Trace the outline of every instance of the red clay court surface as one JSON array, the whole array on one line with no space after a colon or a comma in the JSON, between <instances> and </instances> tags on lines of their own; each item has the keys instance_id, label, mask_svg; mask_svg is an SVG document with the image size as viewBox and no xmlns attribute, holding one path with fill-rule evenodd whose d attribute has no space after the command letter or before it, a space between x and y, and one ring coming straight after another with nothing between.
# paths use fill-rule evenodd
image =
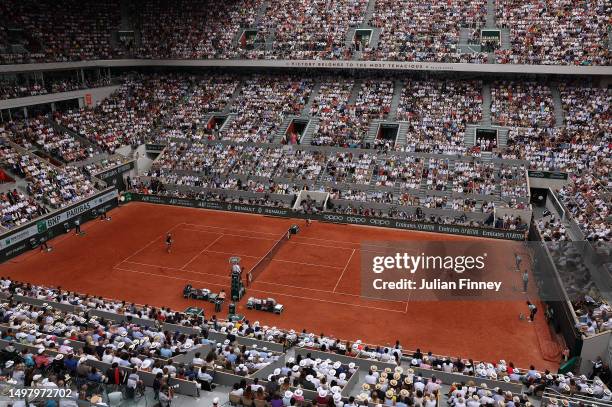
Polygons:
<instances>
[{"instance_id":1,"label":"red clay court surface","mask_svg":"<svg viewBox=\"0 0 612 407\"><path fill-rule=\"evenodd\" d=\"M85 236L64 235L52 240L53 252L32 251L1 265L2 275L37 284L58 286L82 293L182 310L189 306L204 307L208 317L214 312L209 302L183 299L182 291L185 284L190 283L196 287L230 291L229 256L240 256L246 271L262 258L291 224L300 224L302 231L283 246L274 259L248 290L247 295L261 298L272 297L285 306L285 312L281 315L246 309L246 297L238 306L238 312L269 326L320 333L350 340L360 339L368 343L387 345L399 339L406 350L419 347L424 351L488 361L510 360L522 368L534 363L538 369L555 368L559 365L545 359L541 351L549 339L541 310L535 324L519 320L519 314L527 312L524 301L478 301L410 302L372 300L360 297L360 242L377 240L464 241L471 239L457 236L342 225L315 222L311 227L304 227L304 221L140 203L132 203L112 211L112 222L93 221L82 226ZM514 264L514 253L500 244L500 264ZM164 239L167 230L174 234L174 246L171 254L165 252ZM225 306L221 317L225 317L227 310ZM536 294L530 292L529 298L534 299Z\"/></svg>"}]
</instances>

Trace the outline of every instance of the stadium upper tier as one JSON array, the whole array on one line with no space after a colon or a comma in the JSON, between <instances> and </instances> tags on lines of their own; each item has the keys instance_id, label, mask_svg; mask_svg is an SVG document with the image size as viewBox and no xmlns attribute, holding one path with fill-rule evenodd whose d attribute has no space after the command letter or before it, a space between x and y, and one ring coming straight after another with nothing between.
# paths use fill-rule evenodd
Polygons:
<instances>
[{"instance_id":1,"label":"stadium upper tier","mask_svg":"<svg viewBox=\"0 0 612 407\"><path fill-rule=\"evenodd\" d=\"M379 0L298 0L292 1L248 0L217 2L210 0L141 0L130 2L115 0L69 0L61 2L26 0L5 0L0 6L0 64L10 64L132 58L159 59L271 59L356 60L564 65L611 65L610 6L606 0L556 0L536 1L497 0L489 2L482 0L421 0L414 2Z\"/></svg>"},{"instance_id":2,"label":"stadium upper tier","mask_svg":"<svg viewBox=\"0 0 612 407\"><path fill-rule=\"evenodd\" d=\"M50 116L3 124L0 134L30 151L39 151L67 164L93 158L102 152L113 153L120 146L153 143L167 146L139 188L158 193L188 195L210 199L221 192L258 194L270 205L280 196L295 195L303 188L329 192L336 212L386 210L385 216L411 216L416 208L422 208L427 216L439 209L454 212L448 222L485 223L495 207L522 209L530 203L526 170L561 171L569 173L569 183L557 194L588 240L610 240L610 223L610 90L591 86L519 81L484 82L475 80L371 78L314 77L293 75L206 75L156 74L126 76L120 88L93 108L58 110ZM7 195L5 228L39 215L27 196ZM1 165L29 182L27 159L4 155ZM566 232L554 218L540 224L547 239L566 239ZM75 196L60 191L48 199L43 190L32 191L34 198L61 205L61 198L71 202ZM494 136L476 132L476 128L494 131ZM453 218L464 213L469 219ZM37 165L39 172L47 169Z\"/></svg>"}]
</instances>

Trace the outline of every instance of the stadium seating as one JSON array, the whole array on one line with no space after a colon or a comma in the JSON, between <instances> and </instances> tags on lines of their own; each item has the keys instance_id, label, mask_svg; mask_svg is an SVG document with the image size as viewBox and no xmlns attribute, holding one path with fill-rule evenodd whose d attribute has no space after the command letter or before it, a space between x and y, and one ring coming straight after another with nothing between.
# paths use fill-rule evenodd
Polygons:
<instances>
[{"instance_id":1,"label":"stadium seating","mask_svg":"<svg viewBox=\"0 0 612 407\"><path fill-rule=\"evenodd\" d=\"M451 3L439 2L421 2L408 7L401 3L391 0L377 1L374 12L370 21L370 25L381 30L378 46L366 48L364 53L366 59L430 62L463 62L484 63L488 59L485 53L471 53L461 54L458 49L459 37L459 31L461 27L477 29L483 26L486 13L484 1L459 1Z\"/></svg>"},{"instance_id":2,"label":"stadium seating","mask_svg":"<svg viewBox=\"0 0 612 407\"><path fill-rule=\"evenodd\" d=\"M91 162L83 165L82 169L85 174L92 175L94 176L107 170L111 168L119 166L126 163L130 161L130 158L120 155L114 155L107 158L104 158L98 161Z\"/></svg>"},{"instance_id":3,"label":"stadium seating","mask_svg":"<svg viewBox=\"0 0 612 407\"><path fill-rule=\"evenodd\" d=\"M238 40L240 28L246 28L252 26L255 22L256 13L263 3L261 0L237 1L228 2L222 4L199 0L194 1L182 0L176 3L171 8L165 1L138 1L131 4L132 13L139 15L139 21L138 28L142 37L141 44L135 47L137 56L142 58L167 59L212 59L243 58L248 56Z\"/></svg>"},{"instance_id":4,"label":"stadium seating","mask_svg":"<svg viewBox=\"0 0 612 407\"><path fill-rule=\"evenodd\" d=\"M134 0L65 0L4 0L0 5L0 219L2 255L8 258L40 245L41 256L54 257L46 241L85 219L111 220L106 214L111 187L128 185L116 203L134 200L302 218L309 228L313 219L506 239L536 238L542 246L524 247L534 274L523 274L524 298L532 311L533 291L562 290L563 302L538 301L543 321L531 324L542 358L554 364L612 331L612 309L595 273L610 271L612 184L610 177L612 130L610 75L612 36L609 0L439 0L408 2L395 0ZM247 321L231 305L228 319L97 297L0 277L0 394L12 387L75 388L75 396L68 404L120 405L124 381L133 393L151 387L161 407L169 407L172 391L200 398L200 391L233 384L228 403L251 407L441 407L529 407L541 395L542 407L612 406L609 365L603 366L604 382L596 376L595 360L592 377L515 367L511 361L482 361L405 349L400 344L379 346ZM345 297L349 307L360 296L335 290L332 294ZM260 271L278 248L278 244L252 269ZM116 168L135 170L123 181ZM339 279L343 277L357 249L353 248ZM517 276L521 275L519 252L515 252ZM251 296L246 308L259 309ZM97 393L106 393L107 403L100 403ZM584 372L590 365L576 358ZM554 272L552 284L542 277Z\"/></svg>"},{"instance_id":5,"label":"stadium seating","mask_svg":"<svg viewBox=\"0 0 612 407\"><path fill-rule=\"evenodd\" d=\"M8 128L10 138L27 149L33 145L43 149L46 152L62 160L67 163L83 160L92 156L93 152L93 148L83 146L81 142L67 132L56 131L45 118L41 117L23 122L16 123Z\"/></svg>"},{"instance_id":6,"label":"stadium seating","mask_svg":"<svg viewBox=\"0 0 612 407\"><path fill-rule=\"evenodd\" d=\"M553 125L553 103L550 89L546 86L527 82L525 83L516 83L498 82L492 88L492 104L491 109L492 121L497 124L505 126L524 127L528 128L547 127Z\"/></svg>"},{"instance_id":7,"label":"stadium seating","mask_svg":"<svg viewBox=\"0 0 612 407\"><path fill-rule=\"evenodd\" d=\"M137 144L144 139L145 134L149 133L154 125L184 94L188 85L186 81L174 80L171 75L162 77L156 75L142 79L127 80L120 89L93 109L84 108L79 110L70 110L57 115L55 121L89 139L106 151L113 152L118 147L125 144L132 145Z\"/></svg>"},{"instance_id":8,"label":"stadium seating","mask_svg":"<svg viewBox=\"0 0 612 407\"><path fill-rule=\"evenodd\" d=\"M566 0L550 1L544 9L538 1L496 0L496 17L498 26L509 29L511 46L509 50L496 50L497 63L591 65L610 65L610 51L603 39L607 37L609 24L605 19L606 7L605 1L586 2L588 1L571 2Z\"/></svg>"},{"instance_id":9,"label":"stadium seating","mask_svg":"<svg viewBox=\"0 0 612 407\"><path fill-rule=\"evenodd\" d=\"M134 57L152 59L354 59L431 62L568 65L610 65L610 47L606 39L608 35L607 4L604 0L572 2L565 0L553 0L543 9L538 1L496 0L493 7L487 7L487 2L462 0L453 2L436 1L416 3L409 7L393 0L378 0L371 8L366 0L300 1L281 0L272 6L261 0L235 1L219 4L210 0L178 1L171 5L162 1L136 1L123 8L117 0L71 2L60 5L50 1L28 1L6 0L0 10L4 18L0 30L0 63L7 64L91 60ZM490 56L486 51L487 39L479 37L482 28L506 30L508 35L503 48L495 45ZM367 30L367 41L353 37L356 29ZM124 38L118 35L119 28L135 34Z\"/></svg>"},{"instance_id":10,"label":"stadium seating","mask_svg":"<svg viewBox=\"0 0 612 407\"><path fill-rule=\"evenodd\" d=\"M516 405L529 406L526 395L503 389L509 386L525 386L527 394L554 391L555 397L578 397L595 402L609 399L610 392L599 379L591 381L584 377L539 372L532 366L528 369L517 369L512 362L501 361L490 363L405 350L400 345L377 347L368 345L359 340L347 342L320 334L284 330L245 321L240 324L176 312L166 308L143 306L85 295L54 288L21 283L3 277L0 281L0 314L4 322L0 327L4 360L16 360L11 364L7 364L3 372L20 372L20 361L31 359L43 375L53 372L62 372L99 383L114 383L105 370L117 366L129 373L140 375L146 385L152 385L152 376L160 372L168 372L181 391L199 393L200 388L210 386L217 374L228 374L233 377L244 377L255 373L278 360L278 353L259 344L266 343L288 346L297 345L295 358L288 358L286 366L275 368L260 386L256 379L249 390L237 383L229 394L242 401L264 396L273 382L278 384L286 398L299 398L304 394L318 401L329 399L338 402L376 403L392 397L402 399L421 398L434 407L440 402L441 383L451 384L446 396L450 405L462 404L467 396L461 391L464 386L470 398L482 403L490 398L511 401ZM359 368L369 367L359 394L353 397L344 392ZM611 329L601 305L588 304L597 330ZM444 378L465 376L469 383L444 382L436 376ZM244 344L246 340L265 341L247 349ZM18 350L23 359L14 359L9 353ZM22 376L12 375L16 385L21 384ZM39 325L33 320L42 316L45 322ZM174 361L188 355L184 363ZM489 382L503 390L487 387ZM409 368L402 367L400 363L408 363ZM190 381L194 387L188 391Z\"/></svg>"},{"instance_id":11,"label":"stadium seating","mask_svg":"<svg viewBox=\"0 0 612 407\"><path fill-rule=\"evenodd\" d=\"M482 119L482 102L481 83L473 81L416 81L409 81L405 84L398 108L397 115L398 120L406 120L410 127L408 131L404 150L408 151L444 154L465 154L467 149L463 145L465 134L466 125L477 123Z\"/></svg>"},{"instance_id":12,"label":"stadium seating","mask_svg":"<svg viewBox=\"0 0 612 407\"><path fill-rule=\"evenodd\" d=\"M111 81L107 78L101 78L97 80L78 81L74 79L55 79L47 80L44 84L40 83L20 83L12 81L4 81L0 82L0 100L5 100L23 97L36 96L55 93L72 91L82 89L92 88L111 85Z\"/></svg>"},{"instance_id":13,"label":"stadium seating","mask_svg":"<svg viewBox=\"0 0 612 407\"><path fill-rule=\"evenodd\" d=\"M278 128L282 123L284 115L300 113L312 89L312 81L291 77L283 77L277 78L256 76L244 84L240 95L231 106L231 111L236 115L226 128L221 131L219 137L224 140L230 140L238 142L272 142Z\"/></svg>"},{"instance_id":14,"label":"stadium seating","mask_svg":"<svg viewBox=\"0 0 612 407\"><path fill-rule=\"evenodd\" d=\"M362 23L365 11L368 4L366 0L297 1L285 0L280 0L267 9L263 23L264 31L273 33L274 39L272 50L266 57L282 59L350 59L352 55L351 48L347 46L347 35L350 28L354 28Z\"/></svg>"},{"instance_id":15,"label":"stadium seating","mask_svg":"<svg viewBox=\"0 0 612 407\"><path fill-rule=\"evenodd\" d=\"M93 184L78 168L68 166L61 168L54 167L45 161L29 154L18 151L13 147L5 143L1 146L0 161L1 165L27 181L27 193L41 203L55 209L69 205L95 193L96 189Z\"/></svg>"},{"instance_id":16,"label":"stadium seating","mask_svg":"<svg viewBox=\"0 0 612 407\"><path fill-rule=\"evenodd\" d=\"M8 229L22 225L48 212L48 210L42 205L30 197L14 188L15 190L0 194L0 212L2 217L1 224L3 228Z\"/></svg>"},{"instance_id":17,"label":"stadium seating","mask_svg":"<svg viewBox=\"0 0 612 407\"><path fill-rule=\"evenodd\" d=\"M511 208L524 207L527 194L524 173L526 169L572 171L571 183L559 192L559 198L568 208L588 240L609 240L610 228L606 221L608 208L605 177L609 112L609 91L594 87L571 84L559 87L564 122L559 124L554 111L552 89L556 85L514 81L496 82L491 87L491 122L508 128L507 146L488 145L482 140L474 140L476 146L503 159L526 160L527 164L512 163L493 168L489 163L451 160L440 157L420 158L413 153L480 156L465 143L467 125L476 125L483 120L482 83L473 81L429 80L410 80L399 84L387 79L345 79L255 75L243 77L220 75L151 75L129 77L117 92L94 108L54 113L55 128L40 118L8 126L14 140L26 147L37 147L66 162L78 161L95 153L60 126L79 133L104 150L113 151L122 145L136 145L146 141L168 144L168 148L149 175L159 180L166 194L191 194L186 187L206 189L288 194L304 188L319 188L318 183L337 183L402 188L398 191L369 191L363 188L343 189L325 185L339 205L330 210L346 213L370 213L371 209L360 208L348 202L372 202L403 206L444 209L470 213L487 213L494 205ZM310 142L314 146L364 147L374 122L384 120L409 124L405 133L398 133L398 140L381 155L304 149L285 150L275 143L298 144L299 140L280 133L289 117L318 118ZM450 194L456 193L475 195L466 199L422 194L427 190ZM270 148L248 145L243 142L271 142ZM231 141L231 147L209 143L217 139ZM394 209L400 217L417 216L405 211ZM210 121L214 114L226 117L225 122ZM397 108L392 112L391 101L398 92ZM151 188L147 180L141 187ZM458 218L444 222L461 222ZM482 224L483 220L466 220Z\"/></svg>"},{"instance_id":18,"label":"stadium seating","mask_svg":"<svg viewBox=\"0 0 612 407\"><path fill-rule=\"evenodd\" d=\"M0 45L5 50L0 56L2 63L58 62L101 59L107 59L115 55L120 57L121 53L116 53L111 45L111 33L120 21L120 8L117 0L89 1L83 2L74 0L60 4L49 1L21 1L11 0L3 3L2 12L4 18L3 31L13 27L23 31L20 41L21 49L28 52L16 52L8 41Z\"/></svg>"}]
</instances>

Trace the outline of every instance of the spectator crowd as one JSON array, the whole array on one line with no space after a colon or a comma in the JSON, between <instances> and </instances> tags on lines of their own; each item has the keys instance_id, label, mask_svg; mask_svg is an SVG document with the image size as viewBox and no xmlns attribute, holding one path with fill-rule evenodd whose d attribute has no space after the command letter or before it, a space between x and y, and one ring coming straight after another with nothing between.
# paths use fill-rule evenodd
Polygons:
<instances>
[{"instance_id":1,"label":"spectator crowd","mask_svg":"<svg viewBox=\"0 0 612 407\"><path fill-rule=\"evenodd\" d=\"M36 96L55 93L73 91L81 89L85 89L110 85L111 81L107 78L101 78L98 80L87 80L83 81L72 79L56 79L50 78L43 83L36 81L33 83L22 83L11 80L0 80L0 100L5 100L23 97Z\"/></svg>"},{"instance_id":2,"label":"spectator crowd","mask_svg":"<svg viewBox=\"0 0 612 407\"><path fill-rule=\"evenodd\" d=\"M405 84L399 104L397 114L397 119L407 121L410 127L407 134L407 138L404 149L408 151L442 154L465 154L466 150L463 144L465 136L466 125L478 123L482 118L482 83L475 81L453 81L447 80L421 81L411 80Z\"/></svg>"},{"instance_id":3,"label":"spectator crowd","mask_svg":"<svg viewBox=\"0 0 612 407\"><path fill-rule=\"evenodd\" d=\"M41 117L4 125L12 140L29 149L37 148L68 163L90 157L99 149L113 153L121 145L135 146L147 141L169 145L148 176L158 179L166 193L186 193L185 187L198 187L196 194L208 189L251 192L258 194L292 194L304 188L334 192L336 205L328 209L338 212L428 218L431 213L409 214L394 205L431 209L461 210L467 213L488 213L492 205L524 209L528 195L525 170L571 171L570 182L558 195L587 240L610 240L608 183L606 175L609 165L609 91L589 85L558 85L563 114L562 125L556 116L551 85L540 82L498 81L491 86L491 123L508 126L508 144L489 149L493 155L503 159L520 160L497 166L477 159L455 160L454 155L479 157L464 144L467 125L483 121L482 83L475 81L440 80L408 80L404 83L389 78L373 79L322 78L318 82L307 76L271 75L232 76L228 75L158 74L129 76L119 90L92 108L54 112L54 126ZM330 147L364 147L375 121L395 119L408 126L392 147L377 152L325 151ZM302 145L290 117L315 118L310 147ZM81 196L68 187L55 194L73 202L72 195ZM374 210L360 205L365 202L387 204L387 208ZM391 189L373 192L354 185L387 187ZM473 218L455 221L484 224L485 219ZM397 108L392 107L393 94L397 94ZM56 197L50 199L55 207L62 201ZM420 153L439 155L418 159ZM345 190L329 184L350 185ZM269 148L249 143L270 143ZM437 195L466 194L453 198ZM84 137L93 144L93 148L83 142Z\"/></svg>"},{"instance_id":4,"label":"spectator crowd","mask_svg":"<svg viewBox=\"0 0 612 407\"><path fill-rule=\"evenodd\" d=\"M487 53L461 53L458 48L460 31L461 27L470 28L474 31L484 26L486 11L486 2L481 0L475 1L460 0L451 3L447 2L419 3L406 8L401 2L390 0L377 0L370 25L380 30L380 37L376 46L365 47L364 55L365 59L380 60L431 62L486 63Z\"/></svg>"},{"instance_id":5,"label":"spectator crowd","mask_svg":"<svg viewBox=\"0 0 612 407\"><path fill-rule=\"evenodd\" d=\"M135 1L123 8L117 0L94 1L90 0L64 3L6 0L0 10L4 18L0 30L0 63L7 64L42 62L59 62L134 57L152 59L300 59L309 60L358 58L375 60L463 63L541 64L572 65L610 65L608 3L604 0L571 2L567 0L548 1L545 8L538 1L496 0L490 17L485 0L436 1L404 7L402 3L391 0L378 0L370 10L366 0L278 1L272 4L263 0L221 3L210 0L178 1L171 5L162 1ZM490 43L479 38L489 16L497 28L507 29L510 35L508 49L496 49L490 61L487 53L471 49L469 45ZM365 41L351 36L358 27L370 30Z\"/></svg>"},{"instance_id":6,"label":"spectator crowd","mask_svg":"<svg viewBox=\"0 0 612 407\"><path fill-rule=\"evenodd\" d=\"M281 329L246 320L237 323L212 316L197 316L156 307L85 295L59 288L33 285L1 277L0 290L6 298L0 301L0 327L4 347L2 351L2 374L16 385L41 385L55 383L61 388L70 377L80 386L86 384L74 397L93 396L89 387L98 388L95 384L142 386L142 375L155 374L153 387L156 397L165 400L167 387L180 381L194 382L199 389L211 391L216 373L221 371L243 376L256 372L278 359L278 353L268 350L265 344L244 345L243 338L282 344L284 349L294 346L302 349L270 372L265 380L238 381L229 392L230 403L248 403L257 400L260 405L293 405L308 406L312 403L338 406L399 403L437 406L445 395L450 406L469 405L474 407L502 402L518 407L530 407L529 396L536 396L546 389L553 389L557 398L577 396L594 402L610 400L612 395L606 385L609 380L609 367L604 363L597 367L594 380L571 373L559 374L537 370L534 365L524 369L504 360L490 362L438 355L420 350L408 351L397 341L392 345L380 346L370 345L359 339L347 341L320 334ZM476 383L475 378L524 385L524 394L517 394ZM464 376L464 380L448 383L444 392L437 372ZM355 396L345 394L344 390L355 375L363 378ZM359 359L371 361L371 365L362 376L356 363ZM589 312L589 318L600 320L603 311L599 308ZM338 355L355 359L349 362L338 362ZM328 358L313 356L314 351L326 353ZM178 333L177 326L185 327L185 333ZM95 366L108 366L107 371L100 370ZM314 401L304 396L314 393Z\"/></svg>"},{"instance_id":7,"label":"spectator crowd","mask_svg":"<svg viewBox=\"0 0 612 407\"><path fill-rule=\"evenodd\" d=\"M497 26L510 30L510 50L496 50L496 63L560 65L610 65L610 49L607 41L610 23L606 17L609 13L609 4L604 0L589 1L581 0L577 2L566 0L556 0L547 2L544 8L540 2L533 0L524 1L518 0L495 0Z\"/></svg>"}]
</instances>

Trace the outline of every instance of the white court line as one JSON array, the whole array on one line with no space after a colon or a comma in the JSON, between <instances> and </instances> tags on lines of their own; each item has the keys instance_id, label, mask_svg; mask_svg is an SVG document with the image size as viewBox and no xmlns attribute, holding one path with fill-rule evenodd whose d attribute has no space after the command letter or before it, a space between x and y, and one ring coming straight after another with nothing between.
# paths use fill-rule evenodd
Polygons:
<instances>
[{"instance_id":1,"label":"white court line","mask_svg":"<svg viewBox=\"0 0 612 407\"><path fill-rule=\"evenodd\" d=\"M399 302L403 303L405 301L393 300L387 300L379 298L366 296L338 291L334 292L329 290L324 290L304 287L287 284L283 284L259 280L253 281L253 285L258 284L263 284L279 286L279 287L292 288L303 290L319 292L329 294L336 294L382 301L393 302ZM215 274L175 268L171 267L131 261L127 261L124 263L129 263L139 265L160 268L170 270L178 270L187 272L197 274L207 275L220 278L229 279L230 277Z\"/></svg>"},{"instance_id":2,"label":"white court line","mask_svg":"<svg viewBox=\"0 0 612 407\"><path fill-rule=\"evenodd\" d=\"M329 290L326 290L310 288L305 287L286 284L277 283L266 281L262 281L258 279L255 279L250 285L263 284L273 285L281 287L311 291L319 292L329 294L333 294L333 292ZM349 294L343 293L350 296L359 296L354 294Z\"/></svg>"},{"instance_id":3,"label":"white court line","mask_svg":"<svg viewBox=\"0 0 612 407\"><path fill-rule=\"evenodd\" d=\"M338 269L342 267L336 266L332 266L316 264L306 263L280 259L274 259L274 258L270 260L273 262L282 262L302 265L314 267L331 268L336 268ZM245 258L261 259L264 257L262 256L245 255L241 254L228 252L219 251L207 250L207 253L224 254L232 256L244 257Z\"/></svg>"},{"instance_id":4,"label":"white court line","mask_svg":"<svg viewBox=\"0 0 612 407\"><path fill-rule=\"evenodd\" d=\"M260 259L263 257L261 256L246 255L233 252L234 253L230 252L217 251L209 250L206 252L211 253L220 254L224 254L232 256L237 256L239 257Z\"/></svg>"},{"instance_id":5,"label":"white court line","mask_svg":"<svg viewBox=\"0 0 612 407\"><path fill-rule=\"evenodd\" d=\"M408 295L408 299L407 297L406 304L405 312L407 315L407 313L409 306L410 300L412 293L415 290L409 290Z\"/></svg>"},{"instance_id":6,"label":"white court line","mask_svg":"<svg viewBox=\"0 0 612 407\"><path fill-rule=\"evenodd\" d=\"M279 233L265 232L258 232L260 231L255 232L251 230L238 229L232 228L228 228L212 226L195 224L187 223L183 223L184 225L191 226L204 227L218 229L235 231L236 232L243 232L259 234L264 234L277 236L278 234Z\"/></svg>"},{"instance_id":7,"label":"white court line","mask_svg":"<svg viewBox=\"0 0 612 407\"><path fill-rule=\"evenodd\" d=\"M331 245L326 245L296 241L288 241L289 244L304 245L323 248L347 250L359 250L363 252L375 253L379 254L380 252L376 250L368 250L363 248L359 248ZM263 240L272 241L278 240L265 237L259 237L236 234L224 233L227 236L241 237L247 239ZM306 237L297 235L295 239L306 239L325 242L335 242L330 240ZM194 229L184 228L180 230L204 233L215 233L208 231ZM373 247L388 248L388 246L382 245L372 245L370 244L365 247ZM340 241L338 243L360 244L355 242ZM224 228L218 228L216 229L239 231L234 229ZM250 256L244 255L241 257L257 257L255 256ZM222 254L229 254L224 252L218 252ZM253 232L257 234L261 232ZM191 225L189 224L183 223L186 225Z\"/></svg>"},{"instance_id":8,"label":"white court line","mask_svg":"<svg viewBox=\"0 0 612 407\"><path fill-rule=\"evenodd\" d=\"M354 244L355 245L362 245L362 242L346 241L342 240L342 241L318 238L304 236L298 234L293 238L299 241L291 243L298 244L298 243L309 244L304 242L299 242L300 239L311 240L325 242ZM250 233L272 235L277 236L277 233L267 232L255 232L251 230L228 228L187 223L181 223L188 226L194 226L212 228L226 230L230 230L236 232L245 232ZM382 248L401 249L401 245L404 241L392 241L400 246L399 247L384 245L380 245L368 243L366 247L378 248L378 247ZM311 245L322 247L337 248L351 250L355 248L352 247L317 245L310 243ZM373 250L368 250L360 247L354 249L369 252L376 252ZM235 235L242 237L248 237L241 235ZM358 226L357 224L352 226ZM382 229L389 230L384 228Z\"/></svg>"},{"instance_id":9,"label":"white court line","mask_svg":"<svg viewBox=\"0 0 612 407\"><path fill-rule=\"evenodd\" d=\"M335 294L336 289L340 282L345 272L349 265L352 258L355 253L356 249L353 249L353 250L342 272L335 286L334 287L333 291Z\"/></svg>"},{"instance_id":10,"label":"white court line","mask_svg":"<svg viewBox=\"0 0 612 407\"><path fill-rule=\"evenodd\" d=\"M189 270L180 268L166 266L162 266L153 264L136 262L130 261L125 261L125 263L127 263L151 267L159 268L167 270L176 270L191 273L205 275L222 278L226 279L230 279L230 277L221 275L203 272L193 270ZM119 269L118 265L116 268Z\"/></svg>"},{"instance_id":11,"label":"white court line","mask_svg":"<svg viewBox=\"0 0 612 407\"><path fill-rule=\"evenodd\" d=\"M405 311L393 310L376 307L361 305L329 300L317 299L309 297L304 297L288 294L265 291L249 288L250 291L258 292L270 295L283 296L291 298L301 299L311 301L315 301L335 304L376 310L388 312L403 313ZM117 267L116 269L128 272L153 276L183 281L194 282L216 286L225 287L225 285L218 284L209 282L178 277L138 271Z\"/></svg>"},{"instance_id":12,"label":"white court line","mask_svg":"<svg viewBox=\"0 0 612 407\"><path fill-rule=\"evenodd\" d=\"M208 245L202 250L198 253L184 265L179 269L183 270L198 257L205 252L206 252L207 249L211 247L225 235L223 234L222 234L219 236L212 242Z\"/></svg>"},{"instance_id":13,"label":"white court line","mask_svg":"<svg viewBox=\"0 0 612 407\"><path fill-rule=\"evenodd\" d=\"M330 266L317 264L297 262L288 260L277 259L273 259L270 261L276 262L280 262L296 264L308 266L313 267L328 268L332 268L339 269L342 267L334 266ZM154 267L189 271L185 269L186 265L180 268L165 266L154 264L137 262L126 260L124 262ZM234 254L222 252L218 252L209 250L204 250L208 253L217 253L228 254L240 257L247 257L260 259L263 256L245 256L238 254ZM201 251L198 255L194 256L194 258L205 252ZM195 259L191 259L187 264L191 263Z\"/></svg>"},{"instance_id":14,"label":"white court line","mask_svg":"<svg viewBox=\"0 0 612 407\"><path fill-rule=\"evenodd\" d=\"M335 240L316 238L300 235L299 234L295 236L295 239L303 239L319 241L327 242L352 244L361 246L364 244L361 242L348 241L340 240ZM367 244L366 247L372 247L391 248L387 245ZM390 247L392 248L401 249L401 247Z\"/></svg>"},{"instance_id":15,"label":"white court line","mask_svg":"<svg viewBox=\"0 0 612 407\"><path fill-rule=\"evenodd\" d=\"M113 268L114 269L115 268L124 262L128 260L144 250L150 246L154 243L161 237L163 238L163 235L159 236L158 236L143 247L130 255L120 262L116 264ZM184 223L179 223L170 228L166 233L170 232L179 226L183 224Z\"/></svg>"},{"instance_id":16,"label":"white court line","mask_svg":"<svg viewBox=\"0 0 612 407\"><path fill-rule=\"evenodd\" d=\"M260 284L265 284L274 285L287 288L294 288L302 290L312 291L325 293L330 294L335 294L368 299L373 300L389 302L395 302L404 303L404 301L396 300L388 300L375 297L366 296L358 294L355 294L337 291L333 292L333 291L317 289L310 288L285 284L275 283L267 281L257 280L252 281L252 285Z\"/></svg>"},{"instance_id":17,"label":"white court line","mask_svg":"<svg viewBox=\"0 0 612 407\"><path fill-rule=\"evenodd\" d=\"M294 261L290 260L278 259L272 258L271 261L281 262L288 263L303 265L308 266L325 268L342 269L342 267L340 266L323 265L319 264L307 263Z\"/></svg>"},{"instance_id":18,"label":"white court line","mask_svg":"<svg viewBox=\"0 0 612 407\"><path fill-rule=\"evenodd\" d=\"M335 246L323 245L311 243L301 242L297 242L289 240L285 243L289 244L304 245L318 247L322 248L337 249L351 250L355 250L357 249L351 247Z\"/></svg>"},{"instance_id":19,"label":"white court line","mask_svg":"<svg viewBox=\"0 0 612 407\"><path fill-rule=\"evenodd\" d=\"M240 237L246 239L253 239L271 241L276 241L279 239L274 239L265 237L261 237L249 236L237 234L226 233L215 231L207 231L195 229L183 228L182 227L181 231L190 231L200 233L214 234L223 233L224 236Z\"/></svg>"},{"instance_id":20,"label":"white court line","mask_svg":"<svg viewBox=\"0 0 612 407\"><path fill-rule=\"evenodd\" d=\"M380 244L376 244L368 243L364 245L362 242L344 241L315 238L303 236L298 234L293 238L299 241L301 239L313 240L325 242L329 242L342 244L343 243L357 245L361 247L354 248L358 250L370 252L374 252L374 250L367 250L368 247L373 249L380 248L400 250L404 248L401 244L405 244L406 241L390 241L397 245ZM410 242L417 242L416 240L414 241L407 241ZM371 227L376 227L375 225Z\"/></svg>"},{"instance_id":21,"label":"white court line","mask_svg":"<svg viewBox=\"0 0 612 407\"><path fill-rule=\"evenodd\" d=\"M287 244L290 244L305 245L323 248L335 249L352 250L358 250L361 252L370 253L374 253L380 255L381 253L380 251L376 250L369 250L361 248L347 247L342 246L324 245L309 243L302 242L288 241ZM381 248L387 246L380 246Z\"/></svg>"},{"instance_id":22,"label":"white court line","mask_svg":"<svg viewBox=\"0 0 612 407\"><path fill-rule=\"evenodd\" d=\"M184 281L190 281L202 283L208 285L223 287L227 287L227 284L214 283L207 281L196 280L185 278L173 276L169 276L142 271L133 270L120 267L116 267L117 270L139 274L141 274L153 276L166 278Z\"/></svg>"},{"instance_id":23,"label":"white court line","mask_svg":"<svg viewBox=\"0 0 612 407\"><path fill-rule=\"evenodd\" d=\"M352 250L354 249L366 252L379 253L375 250L368 250L363 248L345 247L347 246L324 245L299 241L300 239L310 240L324 242L341 243L339 244L345 243L355 245L361 245L361 242L345 241L340 241L325 239L309 237L298 235L293 238L298 241L290 241L287 243L309 245L317 247L331 248L348 250ZM228 230L236 232L245 232L259 234L276 235L268 232L255 232L247 230L234 229L209 226L184 223L184 225L193 226L209 227L217 229ZM265 240L278 240L268 238L225 233L223 233L229 236L233 236L247 238ZM367 244L365 248L389 248L389 245L383 245ZM181 230L208 233L213 233L211 232L185 228Z\"/></svg>"}]
</instances>

